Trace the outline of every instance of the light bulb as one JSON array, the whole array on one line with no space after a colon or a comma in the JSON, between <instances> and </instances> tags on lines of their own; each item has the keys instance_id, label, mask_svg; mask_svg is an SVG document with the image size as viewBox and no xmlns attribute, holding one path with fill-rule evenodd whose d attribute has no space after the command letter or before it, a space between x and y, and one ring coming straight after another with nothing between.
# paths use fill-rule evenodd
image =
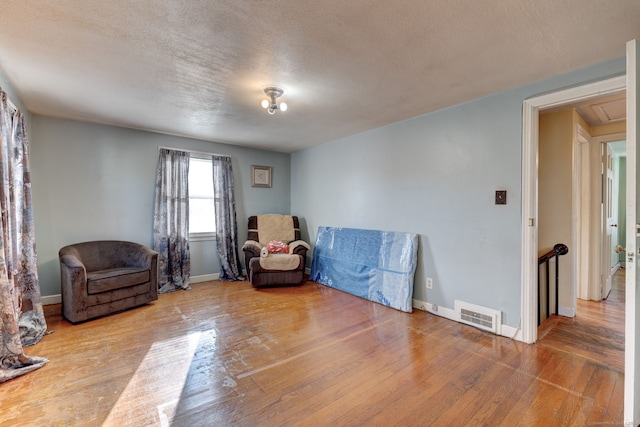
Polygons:
<instances>
[{"instance_id":1,"label":"light bulb","mask_svg":"<svg viewBox=\"0 0 640 427\"><path fill-rule=\"evenodd\" d=\"M279 109L283 112L287 111L288 106L287 105L285 102L281 102L279 105Z\"/></svg>"},{"instance_id":2,"label":"light bulb","mask_svg":"<svg viewBox=\"0 0 640 427\"><path fill-rule=\"evenodd\" d=\"M267 108L269 107L270 103L268 100L264 99L263 99L261 103L262 107L266 109Z\"/></svg>"}]
</instances>

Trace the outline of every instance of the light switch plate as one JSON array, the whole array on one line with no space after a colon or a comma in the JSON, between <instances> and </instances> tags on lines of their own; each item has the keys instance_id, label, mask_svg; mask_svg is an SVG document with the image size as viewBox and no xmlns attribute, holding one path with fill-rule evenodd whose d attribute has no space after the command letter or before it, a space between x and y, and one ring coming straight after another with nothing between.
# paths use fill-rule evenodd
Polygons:
<instances>
[{"instance_id":1,"label":"light switch plate","mask_svg":"<svg viewBox=\"0 0 640 427\"><path fill-rule=\"evenodd\" d=\"M507 203L507 191L505 190L496 190L495 195L495 204L498 205L506 205Z\"/></svg>"}]
</instances>

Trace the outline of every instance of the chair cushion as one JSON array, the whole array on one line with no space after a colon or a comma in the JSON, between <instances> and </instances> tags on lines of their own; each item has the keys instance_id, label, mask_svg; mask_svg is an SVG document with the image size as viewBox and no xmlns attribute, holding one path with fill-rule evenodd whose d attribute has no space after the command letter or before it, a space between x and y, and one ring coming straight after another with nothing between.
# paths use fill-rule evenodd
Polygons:
<instances>
[{"instance_id":1,"label":"chair cushion","mask_svg":"<svg viewBox=\"0 0 640 427\"><path fill-rule=\"evenodd\" d=\"M114 290L139 284L144 283L150 280L150 271L147 269L133 268L116 268L91 272L87 272L87 290L90 295Z\"/></svg>"},{"instance_id":2,"label":"chair cushion","mask_svg":"<svg viewBox=\"0 0 640 427\"><path fill-rule=\"evenodd\" d=\"M258 257L250 259L250 269L262 273L267 273L273 271L292 271L304 268L303 257L297 254L269 254L266 258Z\"/></svg>"}]
</instances>

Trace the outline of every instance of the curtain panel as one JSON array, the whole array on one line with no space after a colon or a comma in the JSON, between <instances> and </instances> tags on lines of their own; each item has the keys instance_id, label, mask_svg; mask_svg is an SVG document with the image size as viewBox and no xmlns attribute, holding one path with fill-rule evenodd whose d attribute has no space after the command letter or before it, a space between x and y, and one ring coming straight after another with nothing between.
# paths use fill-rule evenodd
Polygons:
<instances>
[{"instance_id":1,"label":"curtain panel","mask_svg":"<svg viewBox=\"0 0 640 427\"><path fill-rule=\"evenodd\" d=\"M219 156L212 156L213 168L213 178L215 213L217 250L221 265L220 280L243 280L238 253L238 233L234 192L234 182L231 157Z\"/></svg>"},{"instance_id":2,"label":"curtain panel","mask_svg":"<svg viewBox=\"0 0 640 427\"><path fill-rule=\"evenodd\" d=\"M0 209L2 213L0 224L0 328L2 341L0 349L0 382L6 381L39 368L48 362L47 358L26 356L23 348L38 342L46 333L46 323L42 304L38 277L29 162L29 148L23 116L18 110L9 109L6 93L0 89L0 174L2 178L0 189Z\"/></svg>"},{"instance_id":3,"label":"curtain panel","mask_svg":"<svg viewBox=\"0 0 640 427\"><path fill-rule=\"evenodd\" d=\"M185 152L166 149L159 149L159 155L156 182L154 210L154 238L153 249L159 253L158 260L158 284L160 293L170 292L181 289L190 289L189 215L189 197L188 186L189 164L189 154Z\"/></svg>"}]
</instances>

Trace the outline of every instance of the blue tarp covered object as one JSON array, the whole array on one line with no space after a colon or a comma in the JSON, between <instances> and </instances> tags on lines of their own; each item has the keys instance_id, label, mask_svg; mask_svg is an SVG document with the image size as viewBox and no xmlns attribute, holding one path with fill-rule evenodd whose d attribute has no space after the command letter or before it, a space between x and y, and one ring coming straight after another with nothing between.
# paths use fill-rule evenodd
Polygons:
<instances>
[{"instance_id":1,"label":"blue tarp covered object","mask_svg":"<svg viewBox=\"0 0 640 427\"><path fill-rule=\"evenodd\" d=\"M327 227L320 226L318 230L314 251L310 278L314 281L405 312L411 312L414 277L417 261L418 235L410 233Z\"/></svg>"}]
</instances>

